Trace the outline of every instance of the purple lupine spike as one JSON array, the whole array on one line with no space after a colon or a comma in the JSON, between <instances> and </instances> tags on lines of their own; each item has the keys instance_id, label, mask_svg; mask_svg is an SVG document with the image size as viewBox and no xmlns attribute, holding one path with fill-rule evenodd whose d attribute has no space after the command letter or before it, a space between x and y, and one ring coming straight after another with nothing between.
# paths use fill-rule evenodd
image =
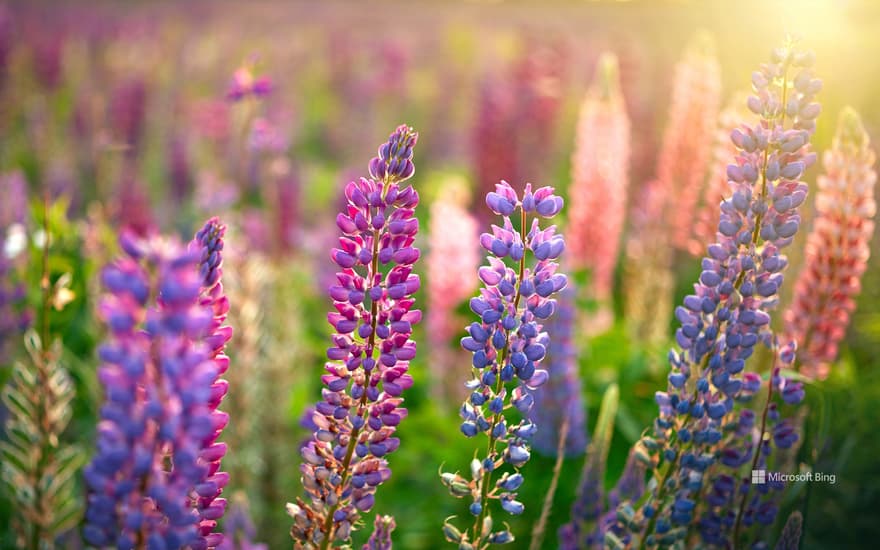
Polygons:
<instances>
[{"instance_id":1,"label":"purple lupine spike","mask_svg":"<svg viewBox=\"0 0 880 550\"><path fill-rule=\"evenodd\" d=\"M768 388L766 424L762 419L757 436L752 436L756 413L744 407L761 387L761 375L745 368L758 343L775 348L769 313L777 304L787 260L780 250L791 243L800 223L798 208L806 198L807 186L799 178L816 157L807 150L819 107L812 100L819 87L808 67L812 56L789 45L774 52L773 60L753 75L755 94L746 103L760 118L758 125L735 128L730 137L737 148L736 162L727 168L731 192L722 204L716 244L709 246L695 290L674 313L681 324L675 335L679 350L671 350L668 389L655 395L660 410L651 435L643 437L638 444L656 465L657 483L636 511L626 501L618 509L618 527L644 545L670 545L686 535L686 526L697 521L703 544L740 547L739 533L755 523L768 524L774 520L777 507L772 499L776 488L770 484L750 493L748 479L741 479L740 469L747 464L765 464L774 449L790 446L798 436L791 422L782 418L780 404L770 398L781 394L783 407L803 397L803 387L782 377L776 366ZM793 360L793 349L783 349L778 355L780 364ZM728 438L722 438L722 429L735 432ZM806 86L788 86L806 79Z\"/></svg>"},{"instance_id":2,"label":"purple lupine spike","mask_svg":"<svg viewBox=\"0 0 880 550\"><path fill-rule=\"evenodd\" d=\"M217 546L217 550L268 550L268 544L252 542L256 537L256 529L249 513L247 499L243 494L237 494L233 499L229 512L224 521L224 536L222 542Z\"/></svg>"},{"instance_id":3,"label":"purple lupine spike","mask_svg":"<svg viewBox=\"0 0 880 550\"><path fill-rule=\"evenodd\" d=\"M335 307L327 316L335 331L325 367L323 400L317 404L312 419L318 428L309 442L300 449L304 460L300 470L307 497L287 506L294 521L291 533L297 548L324 548L348 540L360 514L373 508L376 488L391 476L386 456L396 450L401 442L394 435L398 424L407 414L401 394L413 384L407 369L416 352L416 343L410 338L414 324L421 320L421 312L413 308L420 280L413 270L420 251L412 245L419 227L415 214L419 194L411 187L399 185L414 172L410 161L417 134L402 125L380 149L380 156L369 163L371 172L382 179L361 178L345 186L346 208L336 219L340 230L339 247L332 250L331 257L340 269L329 291Z\"/></svg>"},{"instance_id":4,"label":"purple lupine spike","mask_svg":"<svg viewBox=\"0 0 880 550\"><path fill-rule=\"evenodd\" d=\"M389 177L398 181L404 181L413 175L415 168L412 160L414 147L417 142L418 134L411 128L405 125L401 125L391 135L388 142L379 147L378 156L372 159L369 164L369 170L371 177L377 180L383 180Z\"/></svg>"},{"instance_id":5,"label":"purple lupine spike","mask_svg":"<svg viewBox=\"0 0 880 550\"><path fill-rule=\"evenodd\" d=\"M391 534L396 527L395 519L391 516L385 515L377 515L375 520L373 532L367 542L363 545L362 550L392 550L392 543Z\"/></svg>"},{"instance_id":6,"label":"purple lupine spike","mask_svg":"<svg viewBox=\"0 0 880 550\"><path fill-rule=\"evenodd\" d=\"M84 537L89 544L99 547L205 547L198 531L199 516L190 497L211 472L202 453L202 442L218 429L213 415L211 386L219 371L204 337L212 324L212 312L200 304L201 282L197 267L198 257L174 242L157 239L141 240L127 234L120 243L128 255L103 270L102 279L107 292L98 310L108 329L108 339L99 349L101 364L97 375L105 389L106 400L101 410L96 454L84 473L89 492ZM218 519L223 509L214 509L213 519Z\"/></svg>"},{"instance_id":7,"label":"purple lupine spike","mask_svg":"<svg viewBox=\"0 0 880 550\"><path fill-rule=\"evenodd\" d=\"M574 340L574 326L576 315L574 286L569 285L559 294L557 312L545 329L553 336L548 351L548 382L535 391L530 391L534 399L534 404L529 414L530 420L541 428L536 434L532 442L535 449L543 454L551 456L556 455L558 434L563 422L567 419L570 427L564 452L568 456L576 456L583 453L587 444L586 410L582 394L582 387L577 362L577 352Z\"/></svg>"},{"instance_id":8,"label":"purple lupine spike","mask_svg":"<svg viewBox=\"0 0 880 550\"><path fill-rule=\"evenodd\" d=\"M221 280L222 272L222 256L226 227L214 216L196 234L190 245L191 252L199 257L199 276L201 280L200 305L212 312L212 319L205 341L210 351L210 358L216 366L216 376L210 385L210 405L213 430L203 441L200 457L208 468L205 476L197 486L193 497L200 516L199 533L203 540L192 548L214 548L223 540L222 534L214 533L218 518L223 515L227 501L219 496L229 481L229 474L219 471L222 457L226 455L226 444L217 441L229 419L228 415L217 408L227 393L228 383L219 377L229 368L229 359L223 352L232 335L232 328L224 325L229 308L229 302L224 292Z\"/></svg>"},{"instance_id":9,"label":"purple lupine spike","mask_svg":"<svg viewBox=\"0 0 880 550\"><path fill-rule=\"evenodd\" d=\"M25 226L27 207L27 183L22 173L17 171L0 175L0 187L3 191L4 199L0 209L0 365L6 365L10 355L12 345L31 323L32 314L26 306L26 288L20 277L19 269L27 256L28 238Z\"/></svg>"},{"instance_id":10,"label":"purple lupine spike","mask_svg":"<svg viewBox=\"0 0 880 550\"><path fill-rule=\"evenodd\" d=\"M479 268L478 275L483 284L480 295L471 299L470 308L480 319L467 328L468 335L461 340L462 347L472 353L473 378L465 384L471 393L459 412L463 420L460 429L467 438L485 434L489 442L487 456L472 460L470 481L458 474L442 473L440 478L454 497L471 497L470 513L475 517L472 531L463 533L447 521L444 526L445 537L451 542L481 549L484 545L513 541L513 535L507 530L492 532L491 503L496 500L503 510L514 515L523 513L524 505L515 498L524 478L518 471L530 458L529 443L538 428L527 416L533 404L533 391L548 380L548 372L539 368L551 339L541 326L556 310L556 301L552 296L566 287L566 276L558 272L557 260L564 248L564 242L553 225L542 230L536 217L529 226L529 213L548 218L556 214L562 206L562 199L553 194L552 188L544 187L533 192L531 184L526 185L521 200L509 184L503 181L485 199L491 211L503 217L503 226L492 225L492 233L481 234L480 243L488 253L488 265ZM504 413L511 405L527 418L515 418ZM492 474L506 465L514 471L506 471L493 483ZM510 215L519 211L519 230L515 230ZM526 268L526 257L529 251L536 261L533 267ZM505 257L514 263L516 269L505 264Z\"/></svg>"}]
</instances>

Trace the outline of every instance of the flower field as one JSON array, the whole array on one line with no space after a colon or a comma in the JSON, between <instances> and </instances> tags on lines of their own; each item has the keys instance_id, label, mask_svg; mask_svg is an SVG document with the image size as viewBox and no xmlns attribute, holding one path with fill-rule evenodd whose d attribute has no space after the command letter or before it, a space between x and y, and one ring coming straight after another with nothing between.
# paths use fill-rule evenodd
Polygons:
<instances>
[{"instance_id":1,"label":"flower field","mask_svg":"<svg viewBox=\"0 0 880 550\"><path fill-rule=\"evenodd\" d=\"M628 549L858 549L875 547L880 491L876 410L880 399L880 261L875 192L880 121L880 8L869 2L430 2L132 2L0 3L0 548L245 549Z\"/></svg>"}]
</instances>

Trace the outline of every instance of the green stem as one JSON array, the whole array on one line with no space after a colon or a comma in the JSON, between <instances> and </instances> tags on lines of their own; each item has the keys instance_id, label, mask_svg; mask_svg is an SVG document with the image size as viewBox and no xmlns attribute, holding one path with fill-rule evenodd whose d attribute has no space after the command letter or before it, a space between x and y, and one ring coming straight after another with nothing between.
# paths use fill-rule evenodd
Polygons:
<instances>
[{"instance_id":1,"label":"green stem","mask_svg":"<svg viewBox=\"0 0 880 550\"><path fill-rule=\"evenodd\" d=\"M481 510L473 526L473 540L475 548L480 548L482 524L488 512L488 497L491 484L492 472L484 468L481 484ZM487 458L493 458L496 452L495 448L497 441L493 431L500 419L503 419L503 412L493 414L490 424L489 433L489 440L487 448ZM507 343L502 351L498 364L498 374L496 383L495 394L499 396L504 386L501 374L501 370L507 360L510 343L510 335L508 332ZM524 276L525 264L525 249L519 263L519 270L513 306L514 312L518 312L518 307L521 300L521 284ZM526 242L526 212L521 209L521 220L520 236L524 249Z\"/></svg>"}]
</instances>

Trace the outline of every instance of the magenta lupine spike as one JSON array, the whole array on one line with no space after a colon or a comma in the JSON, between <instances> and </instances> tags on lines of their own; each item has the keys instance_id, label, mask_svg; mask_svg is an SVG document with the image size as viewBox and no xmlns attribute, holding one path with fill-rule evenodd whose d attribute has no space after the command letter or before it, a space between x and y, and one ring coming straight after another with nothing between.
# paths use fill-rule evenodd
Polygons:
<instances>
[{"instance_id":1,"label":"magenta lupine spike","mask_svg":"<svg viewBox=\"0 0 880 550\"><path fill-rule=\"evenodd\" d=\"M705 243L710 242L714 239L719 221L719 206L727 194L729 189L726 167L730 159L736 155L737 149L730 139L730 133L741 124L745 123L751 126L757 122L757 117L746 108L747 93L736 93L720 114L715 132L712 154L708 167L705 185L686 251L695 257L701 255L705 248Z\"/></svg>"},{"instance_id":2,"label":"magenta lupine spike","mask_svg":"<svg viewBox=\"0 0 880 550\"><path fill-rule=\"evenodd\" d=\"M196 487L193 497L200 515L199 534L203 538L204 548L213 548L222 541L222 536L214 531L226 505L226 500L219 497L229 480L228 473L219 471L222 457L226 455L227 445L217 441L229 419L228 415L217 409L227 392L228 383L219 377L229 369L229 358L224 354L225 347L232 335L232 328L224 325L229 308L229 302L224 292L221 281L222 271L222 255L226 226L220 223L218 218L212 217L196 234L190 245L191 252L198 257L199 275L202 281L199 304L212 312L212 319L205 339L210 351L210 356L216 367L216 376L210 387L211 396L209 403L212 421L216 429L203 440L200 458L208 468L204 479Z\"/></svg>"},{"instance_id":3,"label":"magenta lupine spike","mask_svg":"<svg viewBox=\"0 0 880 550\"><path fill-rule=\"evenodd\" d=\"M98 309L109 330L107 340L98 351L101 363L97 376L105 389L106 400L101 409L97 453L84 473L89 492L84 537L88 543L97 547L206 548L198 530L200 516L191 498L211 471L202 452L203 442L220 428L212 411L212 385L219 371L205 338L212 322L212 312L200 304L201 280L198 271L198 257L174 242L154 238L143 242L125 234L120 242L127 256L104 269L102 279L107 292ZM221 506L211 508L213 519L219 518L223 510Z\"/></svg>"},{"instance_id":4,"label":"magenta lupine spike","mask_svg":"<svg viewBox=\"0 0 880 550\"><path fill-rule=\"evenodd\" d=\"M391 534L396 527L395 519L391 516L385 515L377 515L375 520L373 532L367 542L363 545L362 550L392 550L392 541Z\"/></svg>"},{"instance_id":5,"label":"magenta lupine spike","mask_svg":"<svg viewBox=\"0 0 880 550\"><path fill-rule=\"evenodd\" d=\"M665 214L671 230L671 244L685 250L692 236L693 220L690 216L669 216L671 211L692 212L696 209L711 158L713 140L721 99L720 68L714 54L714 43L712 37L706 33L701 33L693 38L675 69L669 116L659 156L657 177L664 187L664 197L673 201Z\"/></svg>"},{"instance_id":6,"label":"magenta lupine spike","mask_svg":"<svg viewBox=\"0 0 880 550\"><path fill-rule=\"evenodd\" d=\"M463 301L471 296L476 288L476 281L461 274L477 272L479 260L477 239L478 235L476 219L464 208L464 192L460 186L445 186L443 195L431 205L427 265L427 338L431 348L432 364L432 395L441 403L458 402L465 397L460 380L467 374L468 360L461 350L451 348L450 342L458 333L463 323L455 311Z\"/></svg>"},{"instance_id":7,"label":"magenta lupine spike","mask_svg":"<svg viewBox=\"0 0 880 550\"><path fill-rule=\"evenodd\" d=\"M493 191L499 178L515 181L520 180L519 167L520 163L515 121L515 99L505 79L497 75L491 75L486 77L480 87L470 150L473 154L473 175L478 196L482 197ZM475 200L473 206L474 214L482 224L487 224L492 220L480 200Z\"/></svg>"},{"instance_id":8,"label":"magenta lupine spike","mask_svg":"<svg viewBox=\"0 0 880 550\"><path fill-rule=\"evenodd\" d=\"M553 218L562 208L564 199L555 195L552 187L542 187L533 191L531 184L526 184L521 201L515 190L504 180L485 199L489 209L503 219L503 226L493 225L492 232L480 235L480 244L488 253L488 265L479 268L478 275L484 285L479 296L470 299L470 308L480 319L467 328L468 335L461 340L462 347L472 353L473 373L465 386L472 392L460 409L461 431L468 438L483 434L489 439L486 455L472 459L469 480L456 473L441 472L441 480L455 498L469 497L472 501L469 510L474 519L473 527L463 533L447 520L443 529L447 540L463 547L484 548L488 545L512 542L513 536L507 528L493 532L491 507L497 503L507 513L517 515L523 512L524 504L515 498L524 478L518 471L530 458L529 441L539 428L526 417L533 404L531 392L548 380L548 372L540 368L551 338L541 325L557 311L554 295L567 285L567 277L558 271L557 261L566 245L554 226L541 229L538 218ZM526 269L526 257L534 256L535 265ZM503 468L507 470L494 481L492 473ZM514 228L511 216L519 219L519 231ZM514 416L508 411L515 407L522 416ZM504 262L508 257L517 269Z\"/></svg>"},{"instance_id":9,"label":"magenta lupine spike","mask_svg":"<svg viewBox=\"0 0 880 550\"><path fill-rule=\"evenodd\" d=\"M841 113L832 148L823 155L824 174L819 176L814 226L807 239L805 264L796 282L793 303L785 315L786 337L798 343L798 363L800 371L809 376L824 379L829 375L829 364L836 359L839 343L844 336L861 287L861 280L870 254L869 243L874 230L875 203L874 190L877 174L873 167L876 157L858 114L848 107Z\"/></svg>"},{"instance_id":10,"label":"magenta lupine spike","mask_svg":"<svg viewBox=\"0 0 880 550\"><path fill-rule=\"evenodd\" d=\"M754 542L761 535L752 526L770 524L775 520L777 488L768 483L751 492L746 464L758 467L776 455L774 449L789 448L799 437L791 421L782 417L780 405L797 404L804 396L803 384L781 377L780 366L790 365L795 355L792 345L781 348L767 388L767 414L757 423L755 412L745 406L762 387L761 375L745 366L759 342L777 351L776 339L770 327L770 311L777 305L787 259L780 250L791 243L800 223L798 209L806 197L807 185L800 180L805 169L816 161L808 146L820 105L812 100L822 86L809 69L813 56L790 45L774 50L771 63L765 64L751 77L755 94L747 99L748 108L761 118L758 124L735 129L730 136L739 151L727 171L731 192L722 204L716 243L709 246L698 283L675 312L680 325L675 335L679 350L671 350L667 390L655 395L660 410L652 433L640 439L635 450L655 468L656 483L639 503L625 502L618 507L616 528L633 538L639 548L680 544L695 521L703 544L725 547L745 548L744 535Z\"/></svg>"},{"instance_id":11,"label":"magenta lupine spike","mask_svg":"<svg viewBox=\"0 0 880 550\"><path fill-rule=\"evenodd\" d=\"M571 204L568 215L568 256L571 266L576 269L591 268L592 296L604 302L610 298L625 214L627 189L629 184L630 138L630 124L620 86L617 61L615 55L606 53L600 58L594 81L582 104L578 125L575 151L572 157L572 180L569 192Z\"/></svg>"},{"instance_id":12,"label":"magenta lupine spike","mask_svg":"<svg viewBox=\"0 0 880 550\"><path fill-rule=\"evenodd\" d=\"M421 253L413 245L418 228L415 212L419 196L413 188L399 186L414 173L412 157L418 135L408 126L400 126L379 149L379 155L368 164L373 179L361 178L346 185L347 208L336 219L342 235L330 256L340 269L329 292L335 308L327 317L334 330L322 390L323 400L316 405L313 421L318 427L309 442L300 449L305 462L301 465L302 481L307 497L287 506L294 523L291 532L296 548L328 548L347 541L362 512L371 511L377 487L392 475L386 459L401 443L394 435L397 426L407 413L401 394L413 384L407 369L416 352L416 343L410 338L414 324L421 320L421 311L413 309L414 295L421 283L413 268Z\"/></svg>"}]
</instances>

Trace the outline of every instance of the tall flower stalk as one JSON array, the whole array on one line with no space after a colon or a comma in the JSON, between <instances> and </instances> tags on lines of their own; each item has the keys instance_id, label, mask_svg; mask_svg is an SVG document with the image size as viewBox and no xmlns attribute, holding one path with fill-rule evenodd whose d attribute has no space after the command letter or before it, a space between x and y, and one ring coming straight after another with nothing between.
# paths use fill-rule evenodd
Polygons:
<instances>
[{"instance_id":1,"label":"tall flower stalk","mask_svg":"<svg viewBox=\"0 0 880 550\"><path fill-rule=\"evenodd\" d=\"M569 262L574 269L591 268L592 297L604 301L610 299L615 269L620 249L620 240L624 223L627 190L629 183L630 139L630 123L621 89L617 58L611 53L601 55L593 82L582 104L578 125L575 151L572 157L572 182L569 191L571 204L568 210Z\"/></svg>"},{"instance_id":2,"label":"tall flower stalk","mask_svg":"<svg viewBox=\"0 0 880 550\"><path fill-rule=\"evenodd\" d=\"M488 264L477 270L483 285L479 296L471 299L470 308L480 319L469 326L461 346L472 353L473 376L466 384L471 393L461 408L461 432L468 438L483 434L488 438L486 455L472 460L469 481L459 474L441 473L441 479L454 497L471 497L470 512L474 519L471 527L463 532L447 520L444 526L445 538L463 548L482 549L491 544L511 542L515 539L508 529L495 530L490 509L496 501L505 512L516 515L523 512L525 506L515 498L524 477L517 471L530 459L529 442L539 428L527 418L521 419L508 412L513 407L526 416L534 403L529 391L539 387L548 379L548 372L539 368L550 341L547 333L542 331L542 323L554 314L557 301L551 297L566 286L566 276L558 272L556 260L564 250L564 240L553 225L542 230L538 218L552 218L562 209L563 199L553 194L552 187L542 187L533 192L531 184L526 185L521 199L509 184L503 181L485 198L490 210L503 218L503 226L492 225L492 232L480 235L480 244L488 253ZM527 269L526 264L530 254L536 263ZM518 218L519 230L515 229L511 217ZM501 476L493 480L496 469ZM506 466L513 470L501 473ZM513 267L504 262L508 257Z\"/></svg>"},{"instance_id":3,"label":"tall flower stalk","mask_svg":"<svg viewBox=\"0 0 880 550\"><path fill-rule=\"evenodd\" d=\"M461 274L476 272L479 263L477 222L464 206L465 194L461 187L453 184L445 186L443 195L431 205L427 265L427 337L432 356L431 380L432 386L432 395L441 406L459 402L464 396L460 381L468 366L463 350L451 348L451 341L458 333L463 322L456 310L476 289L477 283Z\"/></svg>"},{"instance_id":4,"label":"tall flower stalk","mask_svg":"<svg viewBox=\"0 0 880 550\"><path fill-rule=\"evenodd\" d=\"M796 282L794 300L784 317L787 338L799 343L798 359L799 370L809 376L823 379L829 375L829 364L835 360L839 343L844 336L861 287L860 281L870 254L869 243L874 230L876 207L874 192L877 174L874 168L876 157L858 114L849 107L841 112L832 148L823 155L825 173L819 176L814 226L807 239L805 264Z\"/></svg>"},{"instance_id":5,"label":"tall flower stalk","mask_svg":"<svg viewBox=\"0 0 880 550\"><path fill-rule=\"evenodd\" d=\"M790 244L800 224L798 209L806 197L807 187L799 178L816 157L807 148L820 108L812 99L822 85L811 73L812 55L789 44L774 51L771 63L765 64L751 76L754 92L746 104L761 120L754 126L743 125L730 134L738 153L727 171L732 193L722 204L716 244L710 245L696 289L675 312L680 325L675 335L679 350L669 352L671 369L667 391L655 394L660 411L651 433L638 441L637 451L653 469L655 481L642 499L622 503L618 508L616 527L639 548L662 546L688 541L695 525L704 544L741 547L749 540L760 540L759 526L774 522L777 508L769 485L752 490L744 469L768 463L775 449L790 447L798 437L793 423L782 415L785 406L798 403L805 393L801 384L783 377L781 368L791 364L795 352L790 345L777 350L768 312L776 306L787 260L780 250ZM777 361L767 382L767 396L759 415L747 405L764 384L759 373L745 367L758 342L774 349ZM624 545L619 535L605 536L615 546Z\"/></svg>"},{"instance_id":6,"label":"tall flower stalk","mask_svg":"<svg viewBox=\"0 0 880 550\"><path fill-rule=\"evenodd\" d=\"M376 488L392 475L385 456L397 449L401 441L393 435L407 412L402 406L402 392L413 384L407 371L417 346L410 338L413 325L421 320L421 311L413 309L413 295L421 284L413 269L420 253L413 245L419 222L414 216L419 196L413 188L399 185L414 174L412 158L418 135L408 126L399 126L369 164L370 177L351 182L344 188L348 204L336 219L342 235L331 255L339 269L336 284L328 290L335 306L327 319L336 331L327 353L326 374L322 376L322 400L316 405L313 420L318 427L310 441L302 447L302 481L307 497L287 506L294 523L291 532L297 548L326 548L347 542L362 513L372 510Z\"/></svg>"},{"instance_id":7,"label":"tall flower stalk","mask_svg":"<svg viewBox=\"0 0 880 550\"><path fill-rule=\"evenodd\" d=\"M127 255L105 269L101 275L107 292L98 310L109 331L107 341L99 348L100 366L98 376L105 389L106 400L101 409L96 456L84 471L89 493L84 535L89 545L132 548L165 547L213 548L222 542L222 535L211 532L225 510L225 500L216 497L229 480L227 474L216 471L226 445L213 443L228 418L215 409L226 390L216 379L228 365L218 353L228 336L228 329L219 327L218 309L202 301L219 280L219 239L211 233L212 251L207 255L196 245L188 250L176 242L155 237L142 241L125 234L120 242Z\"/></svg>"}]
</instances>

